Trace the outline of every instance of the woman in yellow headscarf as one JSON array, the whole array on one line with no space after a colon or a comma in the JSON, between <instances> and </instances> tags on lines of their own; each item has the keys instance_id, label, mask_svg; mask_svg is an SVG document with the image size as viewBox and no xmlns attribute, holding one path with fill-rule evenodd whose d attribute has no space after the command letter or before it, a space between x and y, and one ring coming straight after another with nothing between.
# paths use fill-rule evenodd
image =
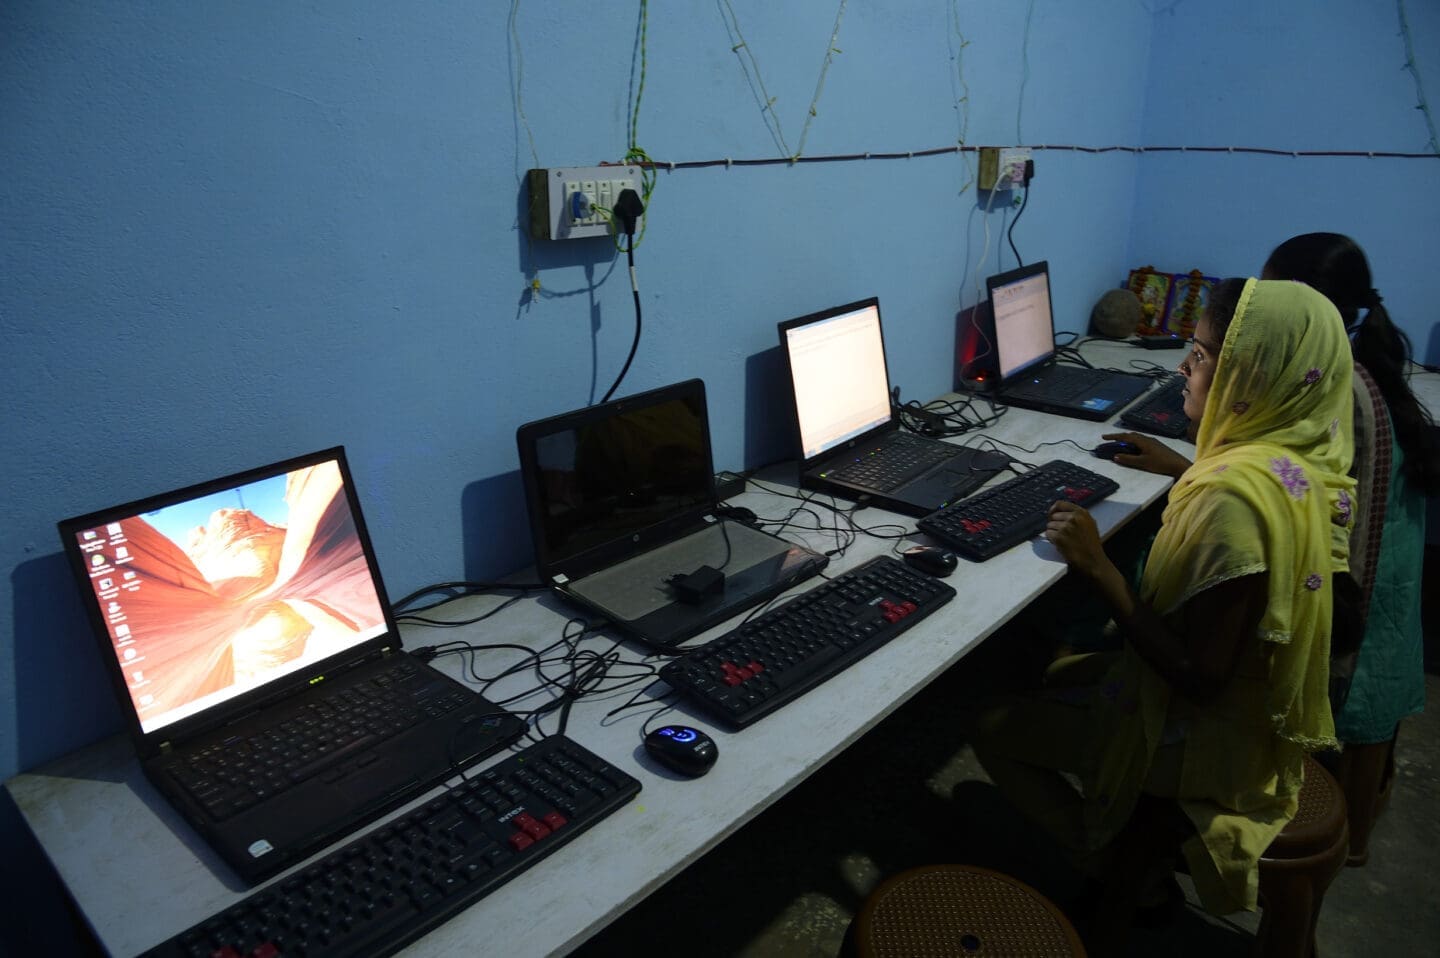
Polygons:
<instances>
[{"instance_id":1,"label":"woman in yellow headscarf","mask_svg":"<svg viewBox=\"0 0 1440 958\"><path fill-rule=\"evenodd\" d=\"M1080 855L1105 848L1129 820L1141 792L1176 799L1194 829L1183 849L1204 907L1215 914L1256 907L1258 857L1296 812L1305 753L1336 745L1327 694L1332 575L1345 569L1352 501L1351 364L1344 326L1329 300L1300 283L1235 280L1218 286L1179 371L1187 377L1185 414L1199 423L1195 461L1173 487L1137 593L1106 555L1088 512L1065 501L1054 505L1046 535L1065 559L1108 602L1125 643L1118 659L1084 702L1051 692L989 708L977 722L974 748L997 785ZM1058 663L1051 673L1063 685L1099 673L1093 655ZM1058 786L1051 769L1079 772L1084 800Z\"/></svg>"}]
</instances>

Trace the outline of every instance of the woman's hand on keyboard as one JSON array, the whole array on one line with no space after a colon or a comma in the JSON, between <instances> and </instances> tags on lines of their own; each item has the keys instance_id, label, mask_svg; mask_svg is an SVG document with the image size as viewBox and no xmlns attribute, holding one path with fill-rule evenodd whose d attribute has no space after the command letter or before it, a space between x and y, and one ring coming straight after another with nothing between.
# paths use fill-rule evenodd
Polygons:
<instances>
[{"instance_id":1,"label":"woman's hand on keyboard","mask_svg":"<svg viewBox=\"0 0 1440 958\"><path fill-rule=\"evenodd\" d=\"M1134 432L1121 432L1102 435L1105 440L1115 440L1127 442L1137 447L1138 452L1131 454L1122 453L1115 455L1113 461L1117 464L1178 479L1192 464L1190 460L1153 437Z\"/></svg>"}]
</instances>

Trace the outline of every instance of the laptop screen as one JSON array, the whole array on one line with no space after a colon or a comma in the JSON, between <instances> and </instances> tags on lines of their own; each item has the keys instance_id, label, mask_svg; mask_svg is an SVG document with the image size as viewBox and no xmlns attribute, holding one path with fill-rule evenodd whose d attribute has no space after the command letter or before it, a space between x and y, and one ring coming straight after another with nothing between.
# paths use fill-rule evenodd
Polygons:
<instances>
[{"instance_id":1,"label":"laptop screen","mask_svg":"<svg viewBox=\"0 0 1440 958\"><path fill-rule=\"evenodd\" d=\"M1049 359L1054 354L1054 337L1047 263L1042 262L990 278L988 284L994 324L998 371L1003 382L1021 371Z\"/></svg>"},{"instance_id":2,"label":"laptop screen","mask_svg":"<svg viewBox=\"0 0 1440 958\"><path fill-rule=\"evenodd\" d=\"M208 484L60 524L66 548L87 579L82 593L108 634L109 644L143 732L152 733L388 632L382 596L350 504L342 458L334 455L269 475L248 472L236 485Z\"/></svg>"},{"instance_id":3,"label":"laptop screen","mask_svg":"<svg viewBox=\"0 0 1440 958\"><path fill-rule=\"evenodd\" d=\"M891 420L891 404L878 301L870 299L781 325L781 335L789 361L803 456L807 460L824 453Z\"/></svg>"},{"instance_id":4,"label":"laptop screen","mask_svg":"<svg viewBox=\"0 0 1440 958\"><path fill-rule=\"evenodd\" d=\"M713 504L713 481L703 386L697 379L523 427L519 433L522 461L541 558L549 566L561 564L616 542L639 542L658 527Z\"/></svg>"}]
</instances>

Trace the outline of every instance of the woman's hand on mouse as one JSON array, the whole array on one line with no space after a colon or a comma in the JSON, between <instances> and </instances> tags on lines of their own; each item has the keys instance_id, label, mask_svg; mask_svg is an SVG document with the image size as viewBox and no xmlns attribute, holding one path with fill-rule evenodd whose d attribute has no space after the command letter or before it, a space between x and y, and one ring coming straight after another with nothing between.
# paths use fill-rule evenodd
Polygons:
<instances>
[{"instance_id":1,"label":"woman's hand on mouse","mask_svg":"<svg viewBox=\"0 0 1440 958\"><path fill-rule=\"evenodd\" d=\"M1066 500L1053 503L1049 513L1045 535L1069 565L1078 572L1093 580L1100 579L1107 569L1113 570L1114 566L1104 551L1096 523L1088 510Z\"/></svg>"},{"instance_id":2,"label":"woman's hand on mouse","mask_svg":"<svg viewBox=\"0 0 1440 958\"><path fill-rule=\"evenodd\" d=\"M1117 453L1113 459L1115 463L1144 471L1177 478L1185 472L1192 464L1189 459L1152 437L1133 432L1105 433L1102 439L1128 442L1138 449L1135 453Z\"/></svg>"}]
</instances>

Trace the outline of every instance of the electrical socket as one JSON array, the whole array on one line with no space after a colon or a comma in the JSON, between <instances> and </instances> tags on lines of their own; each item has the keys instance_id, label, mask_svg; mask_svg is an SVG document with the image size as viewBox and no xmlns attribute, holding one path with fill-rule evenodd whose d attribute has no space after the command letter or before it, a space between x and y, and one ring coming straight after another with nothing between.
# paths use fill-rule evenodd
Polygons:
<instances>
[{"instance_id":1,"label":"electrical socket","mask_svg":"<svg viewBox=\"0 0 1440 958\"><path fill-rule=\"evenodd\" d=\"M530 194L529 234L536 239L577 239L614 236L610 218L603 210L612 210L621 193L628 188L640 193L640 173L638 167L616 165L584 168L530 169L526 175Z\"/></svg>"},{"instance_id":2,"label":"electrical socket","mask_svg":"<svg viewBox=\"0 0 1440 958\"><path fill-rule=\"evenodd\" d=\"M982 190L1008 190L1024 185L1026 163L1031 159L1030 149L1022 147L981 147L980 152L980 161L977 176L977 187Z\"/></svg>"},{"instance_id":3,"label":"electrical socket","mask_svg":"<svg viewBox=\"0 0 1440 958\"><path fill-rule=\"evenodd\" d=\"M1027 163L1031 160L1031 153L1028 148L1020 147L999 149L998 166L998 180L1000 189L1008 189L1025 186L1025 171Z\"/></svg>"}]
</instances>

